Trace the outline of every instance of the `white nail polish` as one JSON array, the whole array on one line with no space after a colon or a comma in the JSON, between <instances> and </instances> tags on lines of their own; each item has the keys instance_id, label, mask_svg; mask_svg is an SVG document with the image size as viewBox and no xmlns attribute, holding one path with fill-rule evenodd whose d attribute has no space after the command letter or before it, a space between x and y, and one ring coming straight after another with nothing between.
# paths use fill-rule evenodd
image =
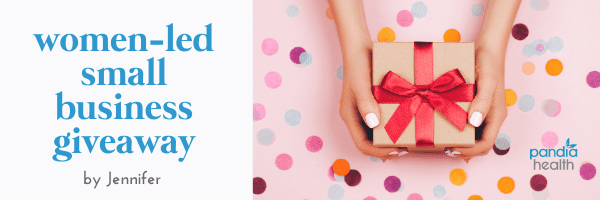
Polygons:
<instances>
[{"instance_id":1,"label":"white nail polish","mask_svg":"<svg viewBox=\"0 0 600 200\"><path fill-rule=\"evenodd\" d=\"M366 115L365 119L367 124L370 128L374 128L375 126L379 125L380 122L379 121L375 113L370 113Z\"/></svg>"},{"instance_id":2,"label":"white nail polish","mask_svg":"<svg viewBox=\"0 0 600 200\"><path fill-rule=\"evenodd\" d=\"M398 152L394 151L392 152L390 152L389 155L393 155L400 154Z\"/></svg>"},{"instance_id":3,"label":"white nail polish","mask_svg":"<svg viewBox=\"0 0 600 200\"><path fill-rule=\"evenodd\" d=\"M399 152L398 157L401 156L408 154L410 152L404 151L400 153Z\"/></svg>"},{"instance_id":4,"label":"white nail polish","mask_svg":"<svg viewBox=\"0 0 600 200\"><path fill-rule=\"evenodd\" d=\"M455 157L453 153L447 153L447 155L451 157Z\"/></svg>"},{"instance_id":5,"label":"white nail polish","mask_svg":"<svg viewBox=\"0 0 600 200\"><path fill-rule=\"evenodd\" d=\"M479 127L482 123L483 117L482 119L482 114L479 112L473 112L469 120L470 124L476 127Z\"/></svg>"},{"instance_id":6,"label":"white nail polish","mask_svg":"<svg viewBox=\"0 0 600 200\"><path fill-rule=\"evenodd\" d=\"M453 154L462 154L459 152L455 151L453 152L451 153Z\"/></svg>"}]
</instances>

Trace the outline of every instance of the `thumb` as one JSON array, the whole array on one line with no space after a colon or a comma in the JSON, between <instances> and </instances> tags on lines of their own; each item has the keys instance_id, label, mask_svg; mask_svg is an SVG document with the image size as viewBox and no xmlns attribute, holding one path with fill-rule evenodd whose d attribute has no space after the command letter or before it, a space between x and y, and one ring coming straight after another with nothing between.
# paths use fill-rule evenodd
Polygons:
<instances>
[{"instance_id":1,"label":"thumb","mask_svg":"<svg viewBox=\"0 0 600 200\"><path fill-rule=\"evenodd\" d=\"M357 102L358 109L364 121L367 125L369 128L373 128L379 125L380 121L380 114L379 107L370 90L365 90L358 94L356 94Z\"/></svg>"},{"instance_id":2,"label":"thumb","mask_svg":"<svg viewBox=\"0 0 600 200\"><path fill-rule=\"evenodd\" d=\"M469 114L469 123L474 126L479 127L487 115L492 103L493 95L496 87L496 83L493 79L489 78L482 77L478 80L477 87L477 93L474 99L470 105L468 112Z\"/></svg>"}]
</instances>

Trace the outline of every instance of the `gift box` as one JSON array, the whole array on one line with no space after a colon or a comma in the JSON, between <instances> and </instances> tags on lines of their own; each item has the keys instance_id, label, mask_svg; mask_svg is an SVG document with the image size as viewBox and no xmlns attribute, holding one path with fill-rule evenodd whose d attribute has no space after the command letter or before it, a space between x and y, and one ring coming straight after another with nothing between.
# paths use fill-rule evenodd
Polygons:
<instances>
[{"instance_id":1,"label":"gift box","mask_svg":"<svg viewBox=\"0 0 600 200\"><path fill-rule=\"evenodd\" d=\"M438 43L432 42L392 43L385 42L373 44L373 64L372 68L373 94L379 105L381 115L379 125L373 129L373 145L380 147L407 147L410 152L435 152L442 151L446 147L472 147L475 143L475 128L467 122L468 115L467 110L474 96L474 74L475 66L474 43Z\"/></svg>"}]
</instances>

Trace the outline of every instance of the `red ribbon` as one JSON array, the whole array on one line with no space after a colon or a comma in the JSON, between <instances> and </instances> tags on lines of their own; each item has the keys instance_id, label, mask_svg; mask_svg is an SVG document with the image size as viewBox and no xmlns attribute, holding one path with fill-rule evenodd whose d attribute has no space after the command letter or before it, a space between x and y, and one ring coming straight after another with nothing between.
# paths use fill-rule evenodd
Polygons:
<instances>
[{"instance_id":1,"label":"red ribbon","mask_svg":"<svg viewBox=\"0 0 600 200\"><path fill-rule=\"evenodd\" d=\"M466 123L468 114L459 106L455 102L472 102L474 95L474 85L466 83L458 69L451 70L433 81L433 51L431 42L415 42L415 86L391 71L386 74L380 86L373 86L373 94L378 103L383 104L400 104L386 125L385 129L393 143L397 141L412 119L415 115L416 147L433 147L434 142L433 115L433 107L439 111L456 126L463 132Z\"/></svg>"}]
</instances>

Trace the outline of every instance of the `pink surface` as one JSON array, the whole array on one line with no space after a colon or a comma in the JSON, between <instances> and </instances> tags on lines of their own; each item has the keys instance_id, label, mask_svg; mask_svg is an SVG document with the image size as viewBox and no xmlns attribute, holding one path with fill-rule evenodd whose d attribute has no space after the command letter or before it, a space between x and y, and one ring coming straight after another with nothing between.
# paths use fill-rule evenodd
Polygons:
<instances>
[{"instance_id":1,"label":"pink surface","mask_svg":"<svg viewBox=\"0 0 600 200\"><path fill-rule=\"evenodd\" d=\"M468 164L461 160L444 156L439 157L407 155L390 161L374 163L356 149L343 122L338 115L342 83L336 76L336 70L343 62L334 22L326 17L327 1L323 0L304 1L298 0L254 0L254 102L264 105L269 114L259 113L265 118L254 122L254 137L261 128L269 128L277 133L277 141L268 146L262 146L254 139L253 177L263 177L268 186L263 194L254 196L255 199L328 199L328 188L337 183L344 189L344 199L363 199L370 196L380 199L407 199L411 193L418 193L425 199L434 199L432 188L440 183L447 190L444 198L465 199L472 195L479 195L485 199L533 199L530 178L536 174L543 174L548 180L549 199L600 199L596 191L600 184L599 177L586 181L578 174L581 163L586 161L600 167L600 148L596 148L600 140L600 88L591 88L586 79L591 71L599 71L600 67L598 60L600 41L597 34L600 30L598 22L600 1L552 1L545 10L535 11L528 0L523 0L515 22L526 24L530 34L523 40L519 41L510 36L506 61L506 88L514 90L519 98L526 93L535 98L535 108L529 112L519 111L518 104L508 107L508 116L500 131L509 134L512 140L508 154L499 157L492 150L488 155L472 159ZM476 17L471 14L472 3L481 3L486 11L486 1L478 0L454 1L423 1L428 7L427 16L421 19L415 18L409 27L401 27L396 20L400 10L410 10L414 1L378 1L365 1L366 16L372 40L376 41L379 30L387 26L394 30L397 42L428 41L443 42L444 32L449 29L459 30L463 42L474 42L477 38L484 15ZM570 137L570 144L577 144L578 158L567 158L576 165L574 170L533 170L533 160L528 159L530 150L545 148L540 139L548 130L558 134L558 144L553 148L562 148ZM352 169L360 171L362 178L361 183L354 187L331 180L325 172L339 158L347 159ZM564 42L564 48L558 53L547 52L539 56L525 57L522 51L523 47L537 39L547 40L558 35ZM549 59L559 59L565 67L559 76L549 76L545 70L536 70L532 75L525 75L522 70L523 63L530 62L542 69ZM290 51L295 47L302 47L313 56L312 65L300 67L290 60ZM383 181L389 176L395 176L410 183L402 192L391 193L386 191ZM554 99L561 103L561 114L551 118L543 113L540 106L545 99ZM452 184L449 179L449 171L456 168L464 168L468 178L464 185L458 186ZM499 179L506 176L514 178L515 188L509 195L499 192L497 185ZM270 89L264 81L265 75L272 71L279 73L284 81L277 89ZM293 167L287 170L279 170L274 161L279 154L289 154L293 159ZM295 126L288 126L284 119L285 111L296 108L301 114L301 123ZM279 50L270 57L262 52L262 41L270 37L277 41ZM321 150L313 153L306 149L306 139L313 135L320 137L323 143ZM299 7L298 16L291 18L286 15L286 8L293 4ZM558 161L559 158L544 158L536 157L536 161L547 162Z\"/></svg>"}]
</instances>

